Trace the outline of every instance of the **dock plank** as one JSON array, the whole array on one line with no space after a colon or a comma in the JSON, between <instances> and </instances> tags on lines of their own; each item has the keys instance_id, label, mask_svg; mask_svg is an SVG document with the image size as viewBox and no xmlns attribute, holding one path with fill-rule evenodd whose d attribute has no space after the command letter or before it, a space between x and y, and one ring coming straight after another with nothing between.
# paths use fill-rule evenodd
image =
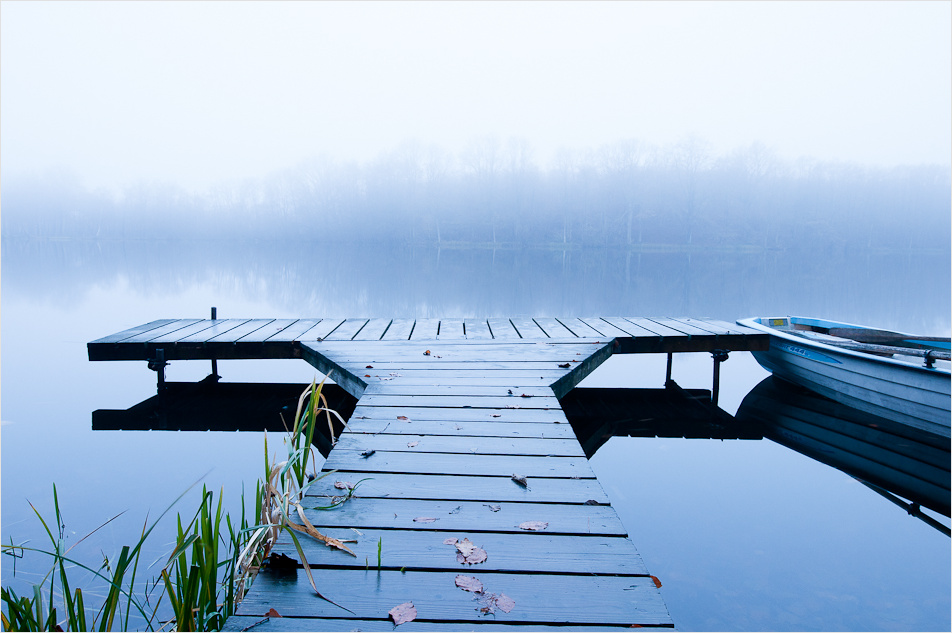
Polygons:
<instances>
[{"instance_id":1,"label":"dock plank","mask_svg":"<svg viewBox=\"0 0 952 633\"><path fill-rule=\"evenodd\" d=\"M351 418L374 419L392 419L407 418L408 422L426 420L448 421L452 422L473 421L527 422L554 422L568 424L568 420L561 409L515 409L469 408L439 409L420 407L366 407L358 403Z\"/></svg>"},{"instance_id":2,"label":"dock plank","mask_svg":"<svg viewBox=\"0 0 952 633\"><path fill-rule=\"evenodd\" d=\"M204 321L203 319L176 319L156 328L152 328L138 333L121 341L123 345L146 343L153 340L161 338L195 324Z\"/></svg>"},{"instance_id":3,"label":"dock plank","mask_svg":"<svg viewBox=\"0 0 952 633\"><path fill-rule=\"evenodd\" d=\"M299 336L297 340L304 342L320 341L332 334L334 330L344 323L346 319L338 318L331 318L329 319L323 319L317 324L306 332Z\"/></svg>"},{"instance_id":4,"label":"dock plank","mask_svg":"<svg viewBox=\"0 0 952 633\"><path fill-rule=\"evenodd\" d=\"M272 319L269 323L245 335L240 339L242 343L262 343L266 340L278 334L298 322L300 319Z\"/></svg>"},{"instance_id":5,"label":"dock plank","mask_svg":"<svg viewBox=\"0 0 952 633\"><path fill-rule=\"evenodd\" d=\"M522 338L509 319L499 318L491 318L486 321L491 330L493 338L497 340L517 340Z\"/></svg>"},{"instance_id":6,"label":"dock plank","mask_svg":"<svg viewBox=\"0 0 952 633\"><path fill-rule=\"evenodd\" d=\"M469 340L493 340L493 335L486 320L465 319L464 322L464 327L466 338Z\"/></svg>"},{"instance_id":7,"label":"dock plank","mask_svg":"<svg viewBox=\"0 0 952 633\"><path fill-rule=\"evenodd\" d=\"M510 395L472 397L468 395L387 395L365 394L360 401L361 406L412 407L459 408L488 408L497 409L511 407L525 409L534 408L551 409L559 407L559 401L551 392L546 396L534 396L515 391Z\"/></svg>"},{"instance_id":8,"label":"dock plank","mask_svg":"<svg viewBox=\"0 0 952 633\"><path fill-rule=\"evenodd\" d=\"M441 319L437 337L438 340L462 340L466 338L464 331L464 323L463 319Z\"/></svg>"},{"instance_id":9,"label":"dock plank","mask_svg":"<svg viewBox=\"0 0 952 633\"><path fill-rule=\"evenodd\" d=\"M430 475L377 473L372 475L363 472L338 471L333 476L314 482L308 490L305 502L314 497L315 505L325 505L328 499L339 495L341 491L333 487L334 481L348 481L354 483L365 479L358 492L361 497L382 497L396 499L416 499L470 501L494 504L504 502L518 502L584 504L588 501L609 504L609 499L596 479L530 478L528 489L503 476Z\"/></svg>"},{"instance_id":10,"label":"dock plank","mask_svg":"<svg viewBox=\"0 0 952 633\"><path fill-rule=\"evenodd\" d=\"M248 336L270 324L274 320L270 319L250 319L244 323L219 334L212 335L206 342L211 343L235 343L240 340L244 342L243 339Z\"/></svg>"},{"instance_id":11,"label":"dock plank","mask_svg":"<svg viewBox=\"0 0 952 633\"><path fill-rule=\"evenodd\" d=\"M531 318L514 318L509 320L518 332L521 338L526 339L548 339L549 337L543 329Z\"/></svg>"},{"instance_id":12,"label":"dock plank","mask_svg":"<svg viewBox=\"0 0 952 633\"><path fill-rule=\"evenodd\" d=\"M602 504L583 505L552 503L510 502L483 502L460 500L428 500L364 497L364 483L357 487L356 495L342 505L329 510L306 509L305 514L314 525L346 529L421 530L439 530L445 532L465 532L469 534L486 532L507 533L524 533L518 526L525 521L540 521L548 524L544 530L545 534L597 536L627 536L627 532L613 507ZM413 520L420 517L437 518L434 523L422 523ZM337 473L331 475L335 481L348 481L355 484L358 480L340 479Z\"/></svg>"},{"instance_id":13,"label":"dock plank","mask_svg":"<svg viewBox=\"0 0 952 633\"><path fill-rule=\"evenodd\" d=\"M453 436L421 434L412 436L389 434L383 434L373 437L366 437L365 434L351 432L343 434L335 446L335 450L347 450L359 453L371 450L394 452L402 451L414 454L439 453L484 454L584 457L584 453L578 441L573 438L513 438L473 436Z\"/></svg>"},{"instance_id":14,"label":"dock plank","mask_svg":"<svg viewBox=\"0 0 952 633\"><path fill-rule=\"evenodd\" d=\"M405 341L409 340L415 324L414 319L394 319L387 330L384 334L381 340L386 341Z\"/></svg>"},{"instance_id":15,"label":"dock plank","mask_svg":"<svg viewBox=\"0 0 952 633\"><path fill-rule=\"evenodd\" d=\"M508 420L501 424L499 420L473 421L420 420L405 421L394 419L375 419L352 416L348 422L347 428L350 433L415 435L440 436L471 436L549 439L547 438L574 438L575 435L570 424L553 422L520 422Z\"/></svg>"},{"instance_id":16,"label":"dock plank","mask_svg":"<svg viewBox=\"0 0 952 633\"><path fill-rule=\"evenodd\" d=\"M533 319L539 327L542 328L548 337L557 339L562 338L573 338L577 335L555 318L537 318Z\"/></svg>"},{"instance_id":17,"label":"dock plank","mask_svg":"<svg viewBox=\"0 0 952 633\"><path fill-rule=\"evenodd\" d=\"M389 610L402 603L412 601L418 614L416 619L478 623L483 620L475 594L458 589L454 582L458 572L405 572L370 569L360 572L326 568L319 571L320 587L327 600L315 597L302 569L274 581L280 589L264 598L253 592L238 606L238 615L265 615L273 608L284 617L319 617L342 618L352 614L358 618L385 619ZM467 573L480 579L488 592L505 594L516 603L508 614L498 609L492 619L494 624L543 622L577 624L655 625L670 624L671 620L658 589L651 578L640 576L611 576L495 573L472 571ZM330 601L343 605L348 611Z\"/></svg>"},{"instance_id":18,"label":"dock plank","mask_svg":"<svg viewBox=\"0 0 952 633\"><path fill-rule=\"evenodd\" d=\"M429 318L417 319L411 335L410 340L419 341L436 341L440 325L440 319Z\"/></svg>"},{"instance_id":19,"label":"dock plank","mask_svg":"<svg viewBox=\"0 0 952 633\"><path fill-rule=\"evenodd\" d=\"M486 396L503 396L514 395L507 393L513 388L502 386L460 386L444 384L426 385L413 385L395 386L387 382L379 382L368 385L363 397L374 395L400 395L405 396L450 395L469 396L475 398ZM519 388L519 392L534 396L546 396L553 395L550 388L539 386L524 386Z\"/></svg>"},{"instance_id":20,"label":"dock plank","mask_svg":"<svg viewBox=\"0 0 952 633\"><path fill-rule=\"evenodd\" d=\"M265 339L265 342L272 343L288 342L300 340L305 334L321 323L322 319L297 319L294 323Z\"/></svg>"},{"instance_id":21,"label":"dock plank","mask_svg":"<svg viewBox=\"0 0 952 633\"><path fill-rule=\"evenodd\" d=\"M177 321L177 319L159 319L95 340L89 343L89 345L102 345L126 341L136 336L156 329Z\"/></svg>"},{"instance_id":22,"label":"dock plank","mask_svg":"<svg viewBox=\"0 0 952 633\"><path fill-rule=\"evenodd\" d=\"M476 454L468 453L429 453L424 459L418 454L410 452L393 452L378 450L369 455L355 450L335 448L325 462L325 469L346 471L358 473L388 473L434 475L468 475L509 478L514 474L536 478L594 479L595 475L584 456L579 457Z\"/></svg>"},{"instance_id":23,"label":"dock plank","mask_svg":"<svg viewBox=\"0 0 952 633\"><path fill-rule=\"evenodd\" d=\"M368 320L366 324L353 338L353 340L368 341L376 341L381 339L389 328L391 324L391 319L373 318Z\"/></svg>"},{"instance_id":24,"label":"dock plank","mask_svg":"<svg viewBox=\"0 0 952 633\"><path fill-rule=\"evenodd\" d=\"M324 336L324 340L333 341L349 341L358 335L358 334L369 321L369 319L355 319L347 318L331 332Z\"/></svg>"},{"instance_id":25,"label":"dock plank","mask_svg":"<svg viewBox=\"0 0 952 633\"><path fill-rule=\"evenodd\" d=\"M339 550L333 550L313 539L299 538L306 559L312 568L365 569L367 559L377 561L378 543L380 548L380 567L385 570L428 571L443 571L467 574L478 574L488 572L513 572L518 573L563 572L577 567L579 559L585 561L584 571L591 574L634 575L648 576L647 568L631 541L624 537L556 535L539 532L506 533L484 532L447 532L435 521L426 525L434 526L432 530L386 530L363 528L360 535L347 528L328 528L319 524L314 526L326 536L357 541L346 545L355 553L356 557ZM448 539L467 539L487 552L487 561L474 565L458 562L456 545L444 543ZM290 536L282 534L275 545L274 552L295 559L300 558ZM539 521L530 512L523 521Z\"/></svg>"}]
</instances>

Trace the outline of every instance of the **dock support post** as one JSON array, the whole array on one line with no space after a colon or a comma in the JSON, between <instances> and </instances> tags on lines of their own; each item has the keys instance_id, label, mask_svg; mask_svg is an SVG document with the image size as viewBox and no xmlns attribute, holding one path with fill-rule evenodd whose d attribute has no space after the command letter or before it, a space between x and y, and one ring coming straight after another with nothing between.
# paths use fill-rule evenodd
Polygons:
<instances>
[{"instance_id":1,"label":"dock support post","mask_svg":"<svg viewBox=\"0 0 952 633\"><path fill-rule=\"evenodd\" d=\"M712 402L714 405L718 405L720 374L720 364L728 358L729 354L729 350L715 350L711 352L714 361L712 393Z\"/></svg>"},{"instance_id":2,"label":"dock support post","mask_svg":"<svg viewBox=\"0 0 952 633\"><path fill-rule=\"evenodd\" d=\"M166 389L164 369L168 363L165 360L164 349L155 349L155 359L148 362L148 368L157 372L157 391L160 396L163 395Z\"/></svg>"},{"instance_id":3,"label":"dock support post","mask_svg":"<svg viewBox=\"0 0 952 633\"><path fill-rule=\"evenodd\" d=\"M673 353L668 351L667 356L667 360L666 373L665 386L667 387L672 380Z\"/></svg>"},{"instance_id":4,"label":"dock support post","mask_svg":"<svg viewBox=\"0 0 952 633\"><path fill-rule=\"evenodd\" d=\"M211 358L211 376L213 381L217 383L220 379L217 369L217 359ZM211 320L217 320L217 307L211 307Z\"/></svg>"}]
</instances>

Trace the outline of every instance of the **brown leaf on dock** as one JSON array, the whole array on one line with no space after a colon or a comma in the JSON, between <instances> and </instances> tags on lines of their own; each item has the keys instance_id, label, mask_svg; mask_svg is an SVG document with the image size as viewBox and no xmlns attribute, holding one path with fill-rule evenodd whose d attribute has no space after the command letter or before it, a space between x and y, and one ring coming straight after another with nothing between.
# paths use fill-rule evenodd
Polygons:
<instances>
[{"instance_id":1,"label":"brown leaf on dock","mask_svg":"<svg viewBox=\"0 0 952 633\"><path fill-rule=\"evenodd\" d=\"M428 356L432 354L431 353L430 350L425 350L423 354Z\"/></svg>"},{"instance_id":2,"label":"brown leaf on dock","mask_svg":"<svg viewBox=\"0 0 952 633\"><path fill-rule=\"evenodd\" d=\"M364 377L371 377L371 375L369 374L365 374Z\"/></svg>"},{"instance_id":3,"label":"brown leaf on dock","mask_svg":"<svg viewBox=\"0 0 952 633\"><path fill-rule=\"evenodd\" d=\"M650 577L658 589L662 587L662 583L661 582L656 576L652 575Z\"/></svg>"},{"instance_id":4,"label":"brown leaf on dock","mask_svg":"<svg viewBox=\"0 0 952 633\"><path fill-rule=\"evenodd\" d=\"M528 488L527 478L524 476L514 474L510 477L514 482L523 487Z\"/></svg>"},{"instance_id":5,"label":"brown leaf on dock","mask_svg":"<svg viewBox=\"0 0 952 633\"><path fill-rule=\"evenodd\" d=\"M484 562L489 557L486 551L472 543L468 538L464 538L463 541L456 543L457 553L457 562L464 564L476 564Z\"/></svg>"},{"instance_id":6,"label":"brown leaf on dock","mask_svg":"<svg viewBox=\"0 0 952 633\"><path fill-rule=\"evenodd\" d=\"M406 416L399 415L395 417L399 420L404 420L408 421L410 419Z\"/></svg>"},{"instance_id":7,"label":"brown leaf on dock","mask_svg":"<svg viewBox=\"0 0 952 633\"><path fill-rule=\"evenodd\" d=\"M353 489L354 485L353 483L344 481L337 481L334 485L335 488L344 490L348 490Z\"/></svg>"},{"instance_id":8,"label":"brown leaf on dock","mask_svg":"<svg viewBox=\"0 0 952 633\"><path fill-rule=\"evenodd\" d=\"M523 530L530 531L540 531L546 529L548 525L548 522L534 521L529 521L518 524L518 528Z\"/></svg>"},{"instance_id":9,"label":"brown leaf on dock","mask_svg":"<svg viewBox=\"0 0 952 633\"><path fill-rule=\"evenodd\" d=\"M456 586L465 591L476 593L481 593L483 590L483 584L476 578L462 575L458 575L455 580Z\"/></svg>"},{"instance_id":10,"label":"brown leaf on dock","mask_svg":"<svg viewBox=\"0 0 952 633\"><path fill-rule=\"evenodd\" d=\"M273 608L270 608L266 615L268 617L279 618L283 617Z\"/></svg>"},{"instance_id":11,"label":"brown leaf on dock","mask_svg":"<svg viewBox=\"0 0 952 633\"><path fill-rule=\"evenodd\" d=\"M372 369L373 367L372 365L368 365L367 364L366 369Z\"/></svg>"},{"instance_id":12,"label":"brown leaf on dock","mask_svg":"<svg viewBox=\"0 0 952 633\"><path fill-rule=\"evenodd\" d=\"M388 613L394 622L394 626L398 626L404 623L414 620L417 616L417 611L412 602L405 602L391 609Z\"/></svg>"}]
</instances>

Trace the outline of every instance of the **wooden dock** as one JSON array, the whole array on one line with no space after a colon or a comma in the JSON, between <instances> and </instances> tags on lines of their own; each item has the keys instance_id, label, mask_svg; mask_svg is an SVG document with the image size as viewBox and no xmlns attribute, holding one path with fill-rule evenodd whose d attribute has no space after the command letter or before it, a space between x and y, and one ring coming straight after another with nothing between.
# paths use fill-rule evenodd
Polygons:
<instances>
[{"instance_id":1,"label":"wooden dock","mask_svg":"<svg viewBox=\"0 0 952 633\"><path fill-rule=\"evenodd\" d=\"M306 506L321 507L341 491L335 484L362 482L355 497L336 510L309 510L309 520L326 535L359 540L352 546L358 557L308 541L306 554L321 593L341 607L315 596L301 568L263 571L227 626L231 630L393 630L388 611L411 601L418 615L402 629L421 631L516 629L606 630L616 628L673 626L655 578L651 577L590 467L558 400L603 361L616 353L713 352L716 368L730 350L766 349L768 337L726 322L691 319L601 318L593 319L386 320L382 319L197 319L156 321L89 343L90 360L146 360L158 371L170 359L303 358L358 398L357 406L322 472L335 471L310 489ZM485 550L484 562L463 562L453 539ZM458 576L478 579L483 592L465 591L456 585ZM297 559L296 551L286 534L273 552ZM632 464L633 486L651 477Z\"/></svg>"}]
</instances>

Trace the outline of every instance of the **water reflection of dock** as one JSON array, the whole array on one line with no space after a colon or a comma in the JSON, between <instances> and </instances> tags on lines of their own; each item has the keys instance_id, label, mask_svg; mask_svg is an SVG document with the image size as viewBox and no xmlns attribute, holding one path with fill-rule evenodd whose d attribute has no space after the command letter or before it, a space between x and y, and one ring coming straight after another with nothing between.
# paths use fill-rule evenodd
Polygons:
<instances>
[{"instance_id":1,"label":"water reflection of dock","mask_svg":"<svg viewBox=\"0 0 952 633\"><path fill-rule=\"evenodd\" d=\"M252 319L160 320L88 343L90 360L144 360L159 373L159 398L181 388L164 383L164 364L176 360L248 358L302 358L333 379L357 401L343 435L324 465L324 472L337 471L308 490L316 507L338 492L334 483L365 479L358 496L334 511L310 511L308 519L321 531L341 538L360 533L353 557L312 542L305 554L321 579L323 594L351 611L314 597L301 569L262 572L229 627L239 629L256 624L255 630L392 630L387 611L400 604L412 601L418 614L413 627L434 630L466 630L491 624L555 625L594 628L673 625L659 591L588 464L586 454L559 400L608 357L621 353L668 353L670 363L677 352L712 352L715 397L720 365L730 351L766 348L767 337L735 325L711 320L617 318L593 319L385 320L381 319L285 320ZM478 577L488 593L507 595L515 604L486 618L473 594L456 588L454 580L459 573ZM487 552L487 560L474 566L457 562L456 549L442 543L448 538L468 539ZM287 536L273 552L297 557ZM271 608L283 618L267 620ZM716 415L707 396L708 415Z\"/></svg>"}]
</instances>

